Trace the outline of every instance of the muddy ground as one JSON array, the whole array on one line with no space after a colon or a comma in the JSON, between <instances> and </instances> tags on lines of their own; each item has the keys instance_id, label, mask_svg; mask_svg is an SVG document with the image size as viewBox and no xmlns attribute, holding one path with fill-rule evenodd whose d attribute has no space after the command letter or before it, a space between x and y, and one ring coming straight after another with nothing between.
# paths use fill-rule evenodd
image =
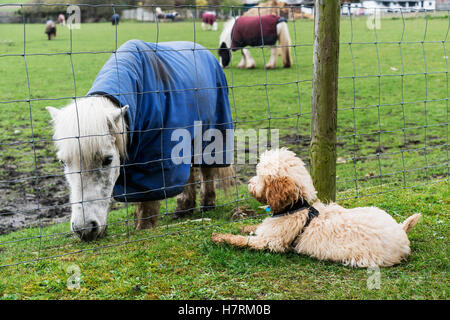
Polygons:
<instances>
[{"instance_id":1,"label":"muddy ground","mask_svg":"<svg viewBox=\"0 0 450 320\"><path fill-rule=\"evenodd\" d=\"M66 205L69 201L68 192L64 177L58 176L52 176L42 177L36 180L32 175L25 175L17 171L17 165L7 163L0 166L0 234L5 234L18 229L26 227L43 225L65 221L70 214L70 208Z\"/></svg>"}]
</instances>

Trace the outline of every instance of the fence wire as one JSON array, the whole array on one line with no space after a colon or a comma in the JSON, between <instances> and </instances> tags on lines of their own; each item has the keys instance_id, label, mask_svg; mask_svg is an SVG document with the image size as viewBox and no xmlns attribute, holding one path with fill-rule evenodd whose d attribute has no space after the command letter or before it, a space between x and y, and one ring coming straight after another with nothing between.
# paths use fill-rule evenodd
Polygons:
<instances>
[{"instance_id":1,"label":"fence wire","mask_svg":"<svg viewBox=\"0 0 450 320\"><path fill-rule=\"evenodd\" d=\"M49 104L59 107L84 97L98 72L110 55L116 55L121 44L134 38L156 43L181 40L199 43L216 55L219 48L219 37L225 20L238 18L248 8L232 6L159 6L163 12L177 11L179 15L175 21L157 18L157 5L136 6L119 4L101 5L78 4L81 14L89 8L108 9L102 19L108 22L114 13L125 15L124 10L142 10L150 18L133 21L123 19L115 25L82 21L80 30L57 26L58 32L54 41L47 41L43 35L43 24L36 24L47 8L67 8L70 4L0 4L0 12L16 12L14 19L20 18L20 24L0 24L0 240L0 267L64 256L81 252L102 251L115 246L223 225L235 221L262 217L266 214L248 194L245 183L255 174L255 164L234 163L235 175L227 178L215 178L206 182L222 182L227 179L234 180L233 192L218 192L215 211L204 211L202 206L195 206L195 213L189 218L174 221L176 202L174 198L162 200L157 228L135 232L134 203L113 203L107 222L108 232L106 237L90 243L81 242L73 235L67 222L72 205L80 203L70 201L63 168L57 161L49 116L44 107ZM341 18L339 84L337 185L338 201L390 192L448 180L449 172L448 137L448 37L450 23L448 11L423 12L402 8L393 13L380 9L362 8L354 14L349 8ZM228 81L229 99L235 129L279 129L280 146L288 147L309 164L312 64L314 24L307 14L313 14L313 8L304 6L290 7L257 7L255 13L260 16L270 11L287 18L292 44L293 66L271 70L265 67L271 45L248 48L257 63L256 68L248 70L236 68L241 56L239 51L233 52L230 66L224 70ZM199 14L205 11L216 11L219 23L219 31L202 30ZM111 198L86 199L82 191L81 206ZM88 138L79 131L78 135L67 139L77 139L81 151L80 138ZM200 187L201 179L197 176L189 185ZM81 176L90 170L69 173ZM247 156L253 147L250 141L247 145ZM151 191L166 190L165 185ZM160 87L153 92L166 93ZM164 159L157 159L164 169ZM55 9L47 15L54 16Z\"/></svg>"}]
</instances>

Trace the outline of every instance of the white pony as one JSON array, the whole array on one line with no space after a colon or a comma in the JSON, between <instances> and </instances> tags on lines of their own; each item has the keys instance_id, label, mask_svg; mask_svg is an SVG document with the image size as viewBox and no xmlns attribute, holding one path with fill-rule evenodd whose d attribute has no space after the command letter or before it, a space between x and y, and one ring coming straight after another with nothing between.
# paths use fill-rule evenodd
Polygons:
<instances>
[{"instance_id":1,"label":"white pony","mask_svg":"<svg viewBox=\"0 0 450 320\"><path fill-rule=\"evenodd\" d=\"M205 11L202 15L202 28L204 31L208 29L213 31L217 31L218 27L218 25L216 19L217 18L215 12L211 11Z\"/></svg>"},{"instance_id":2,"label":"white pony","mask_svg":"<svg viewBox=\"0 0 450 320\"><path fill-rule=\"evenodd\" d=\"M232 169L229 165L232 158L226 143L222 145L224 151L213 147L215 159L207 162L204 157L211 154L201 133L202 154L198 156L190 147L198 135L193 125L198 121L202 123L201 130L213 129L225 134L224 142L233 131L226 79L222 69L213 54L198 44L190 42L160 42L156 44L134 39L126 42L111 56L99 72L86 97L78 99L60 110L47 106L54 123L54 137L58 157L65 165L65 172L71 191L70 199L72 207L71 228L82 240L91 240L103 235L106 229L107 214L111 195L118 201L137 203L135 226L138 230L155 226L159 213L160 200L178 195L177 217L192 212L195 207L195 195L196 183L192 165L200 166L203 180L201 210L205 211L215 207L214 176L227 177L231 183ZM175 161L180 154L175 152L180 142L172 137L177 128L183 128L183 161ZM196 66L192 52L195 47L198 51L195 56ZM188 90L196 84L200 90ZM212 85L218 86L212 91ZM193 112L195 103L197 112Z\"/></svg>"},{"instance_id":3,"label":"white pony","mask_svg":"<svg viewBox=\"0 0 450 320\"><path fill-rule=\"evenodd\" d=\"M231 61L231 51L242 50L242 59L236 67L250 69L255 68L256 64L249 51L245 46L263 46L271 45L271 56L265 67L268 69L272 69L276 68L277 60L279 53L278 47L274 45L276 40L281 48L283 67L290 67L293 62L290 50L291 45L291 41L287 24L282 18L272 15L260 16L243 16L236 19L232 18L225 23L224 28L220 36L219 47L219 56L220 63L223 68L227 67ZM276 39L271 39L267 42L265 38L263 43L261 43L261 34L260 30L263 30L263 35L266 30L272 31L275 36L276 33ZM256 29L256 32L248 32L245 28L243 31L235 30L236 24L244 25L244 21L249 21L251 28ZM264 22L266 18L273 20L278 18L278 23L277 21L268 26Z\"/></svg>"},{"instance_id":4,"label":"white pony","mask_svg":"<svg viewBox=\"0 0 450 320\"><path fill-rule=\"evenodd\" d=\"M107 228L107 215L114 185L119 176L121 162L127 155L127 126L125 114L129 106L120 108L108 98L97 96L92 96L79 99L70 103L60 110L50 106L46 107L52 118L54 126L54 137L58 158L64 165L64 172L70 188L71 218L71 230L83 240L89 241L94 240L104 235ZM215 201L215 189L214 180L216 176L225 177L230 177L233 171L231 166L224 168L212 168L204 167L200 168L202 180L201 189L203 210L213 209ZM160 200L137 203L135 225L136 229L145 229L155 226L159 214ZM184 190L178 197L177 212L192 212L195 206L196 188L195 171L191 167L191 174Z\"/></svg>"}]
</instances>

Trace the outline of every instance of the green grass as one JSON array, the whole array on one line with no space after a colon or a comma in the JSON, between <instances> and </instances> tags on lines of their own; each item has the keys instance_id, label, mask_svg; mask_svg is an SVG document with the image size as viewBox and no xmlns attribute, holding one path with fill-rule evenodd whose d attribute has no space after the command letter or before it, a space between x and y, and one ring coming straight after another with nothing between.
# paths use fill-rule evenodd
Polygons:
<instances>
[{"instance_id":1,"label":"green grass","mask_svg":"<svg viewBox=\"0 0 450 320\"><path fill-rule=\"evenodd\" d=\"M353 19L353 34L347 17L342 19L341 34L338 130L338 199L366 196L344 202L348 206L376 205L382 207L400 221L415 212L423 212L423 221L411 232L412 254L409 261L397 267L382 269L382 289L373 291L366 289L367 272L292 254L283 255L248 251L213 245L208 239L212 229L207 227L229 221L235 205L225 205L235 198L257 210L258 204L249 198L245 184L238 187L237 194L220 195L217 204L223 206L206 215L213 221L170 226L170 219L163 217L157 230L138 232L133 230L132 207L115 210L109 216L109 237L90 244L82 244L68 234L68 223L41 228L27 228L0 237L0 265L60 255L80 250L89 250L83 253L0 269L0 297L7 298L270 298L418 298L448 298L448 288L448 185L446 181L412 189L398 189L448 179L448 104L447 57L450 49L446 37L448 17L432 19L406 19L402 40L402 20L382 19L382 28L375 33L365 28L365 18ZM61 174L62 170L55 157L51 139L50 117L44 108L48 105L62 107L73 95L82 96L87 92L94 78L111 53L93 53L115 50L115 28L109 24L86 24L71 34L68 29L59 27L55 41L47 41L43 25L28 24L25 30L25 59L23 25L0 24L0 101L17 101L0 104L0 180L19 179L32 179L35 173L34 152L37 158L37 169L40 176ZM264 70L263 63L270 55L270 50L250 49L257 62L257 68L251 71L236 69L241 53L233 53L233 68L226 70L233 116L240 128L279 128L281 145L290 147L307 162L310 126L313 25L312 21L289 22L295 48L293 53L295 65L289 69ZM151 41L192 40L212 49L218 46L218 33L201 31L200 24L190 22L161 24L158 34L155 24L124 22L118 26L117 45L134 38ZM82 271L81 290L66 290L67 266L76 263ZM19 191L11 197L21 197L38 192L31 180L24 180L7 187ZM255 172L252 166L238 166L238 178L244 181ZM41 178L38 191L47 196L54 187ZM237 231L241 222L214 227L215 231ZM161 210L171 212L175 206L175 200L170 198ZM99 248L147 238L153 239L110 248ZM32 55L38 53L62 53L57 55ZM33 121L33 136L30 124L30 110ZM201 226L206 228L188 232L192 228ZM86 53L68 55L69 51ZM166 233L182 233L170 237Z\"/></svg>"},{"instance_id":2,"label":"green grass","mask_svg":"<svg viewBox=\"0 0 450 320\"><path fill-rule=\"evenodd\" d=\"M355 190L352 196L356 196L355 180L359 196L367 194L364 190L369 187L376 192L414 185L419 181L442 178L448 171L447 139L448 125L447 64L448 42L443 43L448 25L447 19L430 19L427 25L423 19L406 19L402 46L394 42L402 39L402 20L382 19L382 29L377 31L378 45L370 43L376 40L374 32L366 29L364 19L353 19L353 45L346 44L352 39L349 19L342 19L341 36L338 130L339 140L338 191ZM111 53L88 54L32 55L39 53L63 53L71 51L70 30L59 27L56 40L46 42L43 25L26 25L26 59L21 56L1 56L0 87L8 89L2 91L1 101L26 101L3 104L0 122L3 143L0 164L14 163L22 177L34 175L34 152L31 145L30 108L32 113L35 144L37 150L38 168L41 175L51 174L60 169L49 157L53 157L49 116L45 109L46 105L63 106L73 95L82 96L88 91L93 80ZM290 147L307 161L310 128L313 22L300 20L290 24L292 38L297 45L293 53L296 64L292 68L264 71L262 49L250 49L257 60L257 68L251 71L234 68L225 70L229 81L232 112L238 128L276 128L280 130L280 144ZM218 33L201 31L200 23L196 23L195 34L192 22L162 24L158 34L154 23L123 23L118 28L117 45L134 38L151 41L194 40L208 48L217 48ZM74 30L72 36L72 52L111 51L115 49L115 28L107 24L83 24L81 30ZM0 32L5 35L0 44L0 54L23 54L23 25L14 25L0 25ZM233 66L237 65L241 53L234 53ZM264 51L266 61L270 53L268 49ZM428 43L417 43L425 38ZM244 172L245 178L252 173ZM28 90L27 71L30 85Z\"/></svg>"},{"instance_id":3,"label":"green grass","mask_svg":"<svg viewBox=\"0 0 450 320\"><path fill-rule=\"evenodd\" d=\"M257 223L261 218L228 224L232 208L226 207L209 214L213 222L195 223L172 226L167 230L164 226L154 230L138 231L130 230L130 241L153 237L149 240L113 247L127 239L124 225L111 225L109 237L82 247L93 251L46 260L33 264L14 266L0 269L0 298L7 299L117 299L217 299L221 298L250 299L448 299L449 290L448 281L448 245L450 232L448 222L449 195L447 183L437 183L429 186L342 202L344 206L375 205L387 210L397 221L402 221L412 213L421 212L423 217L417 226L410 232L411 254L408 260L397 266L381 269L381 284L379 290L368 290L367 284L368 273L366 269L354 269L330 262L321 262L311 258L293 253L283 254L245 250L213 244L209 239L211 232L237 232L241 225ZM73 237L55 236L42 242L42 254L64 254L81 248L81 244ZM36 249L39 239L2 246L1 260L23 258L32 248ZM80 288L76 290L67 289L67 281L71 274L66 270L74 264L80 268ZM19 239L29 235L30 230L22 230L0 238L6 240ZM67 224L53 226L47 233L67 231ZM263 215L255 201L250 201L249 205ZM114 212L111 220L115 221L123 212ZM203 227L196 230L183 233L193 227ZM108 248L96 249L97 246L114 246ZM165 236L166 232L175 234Z\"/></svg>"}]
</instances>

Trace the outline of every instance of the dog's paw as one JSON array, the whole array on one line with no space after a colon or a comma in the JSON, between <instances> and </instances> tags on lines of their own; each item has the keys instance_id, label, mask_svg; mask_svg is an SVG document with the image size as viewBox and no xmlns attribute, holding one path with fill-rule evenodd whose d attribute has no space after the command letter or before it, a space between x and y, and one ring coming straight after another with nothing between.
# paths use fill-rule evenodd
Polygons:
<instances>
[{"instance_id":1,"label":"dog's paw","mask_svg":"<svg viewBox=\"0 0 450 320\"><path fill-rule=\"evenodd\" d=\"M212 233L211 238L212 241L216 243L223 243L224 241L223 235L221 234L216 233Z\"/></svg>"}]
</instances>

